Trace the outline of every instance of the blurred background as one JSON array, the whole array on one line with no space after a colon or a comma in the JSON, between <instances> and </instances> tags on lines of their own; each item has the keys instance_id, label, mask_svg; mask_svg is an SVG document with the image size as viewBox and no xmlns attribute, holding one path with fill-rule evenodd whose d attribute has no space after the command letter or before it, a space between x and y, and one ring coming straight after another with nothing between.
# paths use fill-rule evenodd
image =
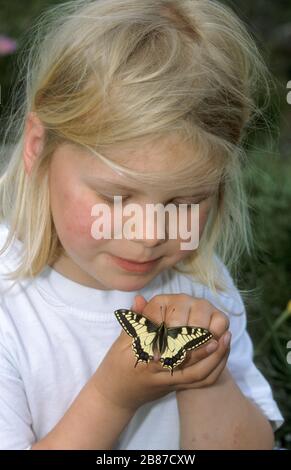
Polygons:
<instances>
[{"instance_id":1,"label":"blurred background","mask_svg":"<svg viewBox=\"0 0 291 470\"><path fill-rule=\"evenodd\" d=\"M251 258L244 257L239 268L238 287L243 291L247 291L244 297L248 313L248 329L253 339L255 348L255 362L271 384L275 398L285 418L285 424L276 433L276 446L291 449L291 255L291 0L234 0L221 2L232 7L244 22L255 39L275 80L275 85L267 112L267 118L270 123L267 130L263 124L260 131L253 132L246 143L247 152L249 157L245 173L245 182L248 190L253 229L257 246L256 255ZM11 99L12 86L16 83L21 84L23 78L17 75L17 59L23 40L23 36L32 25L37 16L50 6L61 2L57 0L0 0L0 73L1 95L0 118L0 145L5 128L5 112L12 106ZM290 92L290 105L287 101L288 87Z\"/></svg>"}]
</instances>

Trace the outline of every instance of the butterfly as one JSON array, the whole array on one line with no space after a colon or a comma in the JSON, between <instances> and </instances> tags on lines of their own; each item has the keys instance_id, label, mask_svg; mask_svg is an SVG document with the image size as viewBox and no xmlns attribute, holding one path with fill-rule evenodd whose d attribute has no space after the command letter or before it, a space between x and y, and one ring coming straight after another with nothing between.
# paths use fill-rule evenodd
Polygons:
<instances>
[{"instance_id":1,"label":"butterfly","mask_svg":"<svg viewBox=\"0 0 291 470\"><path fill-rule=\"evenodd\" d=\"M213 336L209 330L201 327L185 326L167 327L165 323L158 324L140 314L128 309L117 309L114 313L120 324L127 334L133 338L132 348L137 359L135 366L140 362L144 362L149 363L154 357L156 351L160 356L159 360L164 368L168 368L171 372L173 376L173 369L185 360L187 351L195 349L211 339Z\"/></svg>"}]
</instances>

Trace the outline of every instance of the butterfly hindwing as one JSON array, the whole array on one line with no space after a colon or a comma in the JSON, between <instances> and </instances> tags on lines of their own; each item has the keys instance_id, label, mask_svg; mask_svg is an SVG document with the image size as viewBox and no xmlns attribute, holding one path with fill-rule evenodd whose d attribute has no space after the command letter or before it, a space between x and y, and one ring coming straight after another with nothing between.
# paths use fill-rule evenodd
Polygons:
<instances>
[{"instance_id":1,"label":"butterfly hindwing","mask_svg":"<svg viewBox=\"0 0 291 470\"><path fill-rule=\"evenodd\" d=\"M173 327L167 328L167 347L161 356L160 361L164 367L170 369L173 375L173 369L183 362L186 356L186 351L195 349L211 339L213 336L208 330L200 327L181 326L179 327Z\"/></svg>"},{"instance_id":2,"label":"butterfly hindwing","mask_svg":"<svg viewBox=\"0 0 291 470\"><path fill-rule=\"evenodd\" d=\"M138 362L144 362L148 363L154 357L153 345L159 326L145 317L131 310L123 309L119 309L114 312L120 324L127 334L133 338L132 348L137 358L136 366Z\"/></svg>"}]
</instances>

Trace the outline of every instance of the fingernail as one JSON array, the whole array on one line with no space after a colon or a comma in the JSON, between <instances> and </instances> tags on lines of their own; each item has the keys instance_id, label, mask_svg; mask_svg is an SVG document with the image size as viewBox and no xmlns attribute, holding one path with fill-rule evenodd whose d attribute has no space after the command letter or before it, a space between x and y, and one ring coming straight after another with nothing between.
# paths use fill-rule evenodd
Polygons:
<instances>
[{"instance_id":1,"label":"fingernail","mask_svg":"<svg viewBox=\"0 0 291 470\"><path fill-rule=\"evenodd\" d=\"M216 350L218 345L217 341L213 341L209 343L206 347L206 349L207 353L211 353L215 351Z\"/></svg>"},{"instance_id":2,"label":"fingernail","mask_svg":"<svg viewBox=\"0 0 291 470\"><path fill-rule=\"evenodd\" d=\"M224 336L223 341L225 346L228 346L230 343L231 337L231 333L228 331L227 331Z\"/></svg>"}]
</instances>

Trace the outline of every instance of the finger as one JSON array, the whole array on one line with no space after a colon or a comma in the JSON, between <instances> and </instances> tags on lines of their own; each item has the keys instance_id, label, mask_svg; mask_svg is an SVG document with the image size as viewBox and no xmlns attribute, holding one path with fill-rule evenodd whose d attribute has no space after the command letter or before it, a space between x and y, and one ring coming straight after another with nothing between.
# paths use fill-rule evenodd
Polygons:
<instances>
[{"instance_id":1,"label":"finger","mask_svg":"<svg viewBox=\"0 0 291 470\"><path fill-rule=\"evenodd\" d=\"M218 349L219 343L213 337L210 341L194 350L190 351L187 351L187 355L183 362L178 366L174 369L176 373L177 372L188 367L192 366L198 362L208 357L212 354ZM157 370L168 373L168 368L158 368ZM160 357L155 355L154 360L157 361Z\"/></svg>"},{"instance_id":2,"label":"finger","mask_svg":"<svg viewBox=\"0 0 291 470\"><path fill-rule=\"evenodd\" d=\"M214 307L208 302L204 300L206 299L195 299L195 304L194 302L191 306L189 318L189 326L196 326L210 330L210 323L211 317L213 310Z\"/></svg>"},{"instance_id":3,"label":"finger","mask_svg":"<svg viewBox=\"0 0 291 470\"><path fill-rule=\"evenodd\" d=\"M147 304L148 303L143 296L139 295L137 295L134 297L134 301L132 307L131 306L132 310L133 310L138 313L142 313L142 312Z\"/></svg>"},{"instance_id":4,"label":"finger","mask_svg":"<svg viewBox=\"0 0 291 470\"><path fill-rule=\"evenodd\" d=\"M225 356L229 354L229 342L225 342L224 338L229 340L230 333L228 332L218 341L218 346L215 352L207 357L198 362L192 366L192 371L190 366L183 369L185 370L181 373L185 376L189 376L185 379L191 381L191 374L195 373L196 381L198 378L198 381L205 380L212 372L217 366L217 364L221 362Z\"/></svg>"},{"instance_id":5,"label":"finger","mask_svg":"<svg viewBox=\"0 0 291 470\"><path fill-rule=\"evenodd\" d=\"M169 307L166 312L166 322L169 327L174 327L185 326L189 324L190 312L190 308L191 307L175 305L177 306L172 306L169 310Z\"/></svg>"},{"instance_id":6,"label":"finger","mask_svg":"<svg viewBox=\"0 0 291 470\"><path fill-rule=\"evenodd\" d=\"M181 296L167 311L167 323L171 326L181 326L186 325L196 327L194 326L198 326L204 328L208 328L210 323L211 315L213 310L213 306L209 302L204 299L190 298L191 297L185 299Z\"/></svg>"},{"instance_id":7,"label":"finger","mask_svg":"<svg viewBox=\"0 0 291 470\"><path fill-rule=\"evenodd\" d=\"M226 349L223 354L221 353L217 358L214 365L209 366L205 372L202 380L201 376L197 382L197 377L193 377L193 366L191 372L191 380L186 376L187 383L184 383L185 379L185 370L179 372L178 367L174 369L173 377L170 373L169 369L163 368L161 362L150 361L147 365L147 370L154 374L152 378L154 382L153 383L160 386L168 386L170 390L174 391L176 390L188 388L195 388L194 385L198 388L198 385L202 384L209 377L218 366L218 364L223 363L224 364L222 368L224 368L229 354L230 348L225 345ZM224 339L221 339L222 344Z\"/></svg>"},{"instance_id":8,"label":"finger","mask_svg":"<svg viewBox=\"0 0 291 470\"><path fill-rule=\"evenodd\" d=\"M143 311L143 310L147 304L148 303L145 298L141 295L137 295L135 299L136 307L139 311Z\"/></svg>"},{"instance_id":9,"label":"finger","mask_svg":"<svg viewBox=\"0 0 291 470\"><path fill-rule=\"evenodd\" d=\"M175 384L186 384L195 382L199 382L205 380L208 376L217 366L219 362L221 362L225 355L229 353L229 342L225 344L224 340L231 332L226 332L220 339L218 343L218 347L216 351L211 354L207 357L203 359L191 366L181 368L181 370L176 370L173 375L172 378Z\"/></svg>"},{"instance_id":10,"label":"finger","mask_svg":"<svg viewBox=\"0 0 291 470\"><path fill-rule=\"evenodd\" d=\"M214 335L218 338L220 338L229 327L229 319L226 314L225 314L219 310L215 309L212 313L211 317L210 322L209 328Z\"/></svg>"},{"instance_id":11,"label":"finger","mask_svg":"<svg viewBox=\"0 0 291 470\"><path fill-rule=\"evenodd\" d=\"M221 374L224 370L227 364L229 354L226 354L224 358L222 360L206 379L202 380L204 381L196 382L191 384L179 385L176 387L176 391L177 391L202 388L213 385L217 380Z\"/></svg>"},{"instance_id":12,"label":"finger","mask_svg":"<svg viewBox=\"0 0 291 470\"><path fill-rule=\"evenodd\" d=\"M227 364L230 351L229 349L228 349L222 361L218 364L217 368L214 369L201 384L198 384L199 387L203 387L211 385L216 382L218 378L225 368Z\"/></svg>"},{"instance_id":13,"label":"finger","mask_svg":"<svg viewBox=\"0 0 291 470\"><path fill-rule=\"evenodd\" d=\"M195 364L203 359L207 357L215 351L216 351L218 347L218 343L215 339L211 339L210 341L194 350L190 351L187 351L187 356L183 363L174 370L177 370L194 365Z\"/></svg>"}]
</instances>

